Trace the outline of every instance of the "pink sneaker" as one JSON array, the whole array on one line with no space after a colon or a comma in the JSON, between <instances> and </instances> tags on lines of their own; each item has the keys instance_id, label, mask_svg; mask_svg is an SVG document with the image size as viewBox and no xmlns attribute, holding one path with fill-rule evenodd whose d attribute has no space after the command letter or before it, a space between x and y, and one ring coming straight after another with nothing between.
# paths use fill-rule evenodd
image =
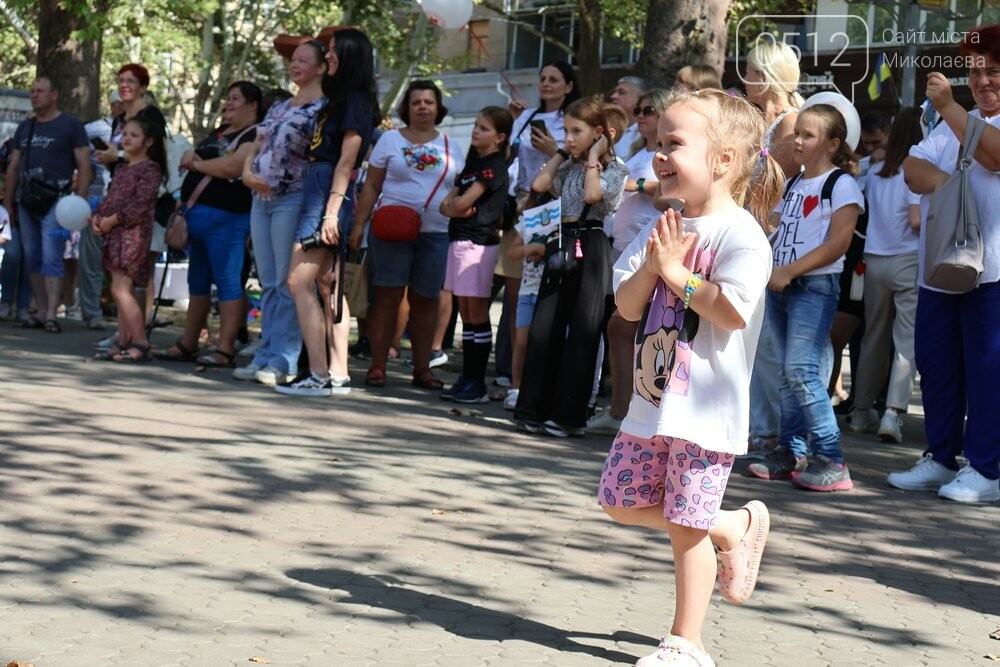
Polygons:
<instances>
[{"instance_id":1,"label":"pink sneaker","mask_svg":"<svg viewBox=\"0 0 1000 667\"><path fill-rule=\"evenodd\" d=\"M764 503L755 500L746 504L742 509L746 509L750 515L749 527L738 545L731 550L717 552L719 567L718 577L720 594L728 602L735 605L743 604L751 595L755 588L761 559L769 532L769 513Z\"/></svg>"},{"instance_id":2,"label":"pink sneaker","mask_svg":"<svg viewBox=\"0 0 1000 667\"><path fill-rule=\"evenodd\" d=\"M707 653L695 647L692 643L680 636L668 635L662 639L656 652L640 659L635 663L635 667L715 667L715 663Z\"/></svg>"}]
</instances>

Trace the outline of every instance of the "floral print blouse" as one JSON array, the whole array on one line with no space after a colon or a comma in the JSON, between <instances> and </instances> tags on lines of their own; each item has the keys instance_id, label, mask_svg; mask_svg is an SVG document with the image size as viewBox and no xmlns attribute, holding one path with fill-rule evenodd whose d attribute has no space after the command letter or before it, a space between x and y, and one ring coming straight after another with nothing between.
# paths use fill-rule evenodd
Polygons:
<instances>
[{"instance_id":1,"label":"floral print blouse","mask_svg":"<svg viewBox=\"0 0 1000 667\"><path fill-rule=\"evenodd\" d=\"M302 178L307 165L306 154L315 129L317 116L327 102L324 96L302 105L293 106L290 100L283 100L272 105L263 121L258 125L257 136L261 142L261 148L253 163L253 171L264 179L270 186L274 196L295 192L302 189Z\"/></svg>"}]
</instances>

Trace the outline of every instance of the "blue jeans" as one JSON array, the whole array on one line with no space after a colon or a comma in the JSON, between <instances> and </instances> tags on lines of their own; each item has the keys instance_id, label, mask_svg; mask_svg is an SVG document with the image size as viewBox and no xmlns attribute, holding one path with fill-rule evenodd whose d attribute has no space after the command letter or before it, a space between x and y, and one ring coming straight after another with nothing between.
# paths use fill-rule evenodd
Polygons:
<instances>
[{"instance_id":1,"label":"blue jeans","mask_svg":"<svg viewBox=\"0 0 1000 667\"><path fill-rule=\"evenodd\" d=\"M754 437L773 437L779 433L780 423L780 384L781 366L778 354L765 310L765 317L762 325L750 382L750 435Z\"/></svg>"},{"instance_id":2,"label":"blue jeans","mask_svg":"<svg viewBox=\"0 0 1000 667\"><path fill-rule=\"evenodd\" d=\"M11 305L11 309L15 316L20 309L27 309L30 305L32 296L27 263L24 259L23 249L21 239L22 234L20 225L14 225L10 227L12 238L3 246L4 254L3 258L0 262L0 301Z\"/></svg>"},{"instance_id":3,"label":"blue jeans","mask_svg":"<svg viewBox=\"0 0 1000 667\"><path fill-rule=\"evenodd\" d=\"M254 197L250 220L255 260L261 285L261 345L251 363L260 367L271 366L287 374L296 374L302 340L295 307L287 282L292 250L302 197L301 192L292 192L266 200Z\"/></svg>"},{"instance_id":4,"label":"blue jeans","mask_svg":"<svg viewBox=\"0 0 1000 667\"><path fill-rule=\"evenodd\" d=\"M47 277L63 278L65 270L63 260L66 244L65 230L56 221L54 205L44 216L35 215L22 206L19 209L19 224L21 228L21 241L28 274L40 274Z\"/></svg>"},{"instance_id":5,"label":"blue jeans","mask_svg":"<svg viewBox=\"0 0 1000 667\"><path fill-rule=\"evenodd\" d=\"M922 288L919 290L915 329L915 357L923 399L928 450L934 460L952 469L957 468L955 457L963 452L971 467L988 479L997 479L1000 474L1000 421L996 416L997 408L996 397L1000 379L1000 282L984 284L965 294L946 294Z\"/></svg>"},{"instance_id":6,"label":"blue jeans","mask_svg":"<svg viewBox=\"0 0 1000 667\"><path fill-rule=\"evenodd\" d=\"M240 299L244 292L241 277L246 239L250 232L250 215L246 213L236 213L197 203L187 214L187 219L190 237L188 278L189 292L192 296L209 296L213 281L218 289L218 301L225 302Z\"/></svg>"},{"instance_id":7,"label":"blue jeans","mask_svg":"<svg viewBox=\"0 0 1000 667\"><path fill-rule=\"evenodd\" d=\"M831 354L830 332L839 296L839 274L804 276L794 279L783 292L768 290L765 314L781 366L781 406L780 443L790 449L796 457L805 457L810 449L838 463L844 462L840 443L840 431L827 392Z\"/></svg>"}]
</instances>

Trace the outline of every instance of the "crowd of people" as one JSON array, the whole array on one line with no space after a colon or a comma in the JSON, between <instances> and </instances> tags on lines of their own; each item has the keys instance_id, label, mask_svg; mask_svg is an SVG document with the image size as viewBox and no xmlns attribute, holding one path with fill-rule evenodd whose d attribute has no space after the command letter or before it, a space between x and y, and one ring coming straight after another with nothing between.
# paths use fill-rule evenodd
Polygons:
<instances>
[{"instance_id":1,"label":"crowd of people","mask_svg":"<svg viewBox=\"0 0 1000 667\"><path fill-rule=\"evenodd\" d=\"M641 667L669 658L681 664L712 665L700 636L716 573L723 598L740 605L752 592L770 524L767 507L755 500L731 512L719 507L736 457L749 458L748 474L818 492L852 489L837 412L850 430L898 443L919 370L928 447L915 467L887 476L893 487L966 502L1000 501L1000 426L988 416L1000 364L997 330L1000 244L991 215L980 216L986 263L978 287L958 295L927 286L923 264L927 199L953 172L970 117L988 121L970 171L977 207L987 213L1000 196L1000 25L970 30L960 51L977 57L968 77L976 108L968 112L955 102L947 77L929 76L926 106L861 117L859 137L851 137L853 109L802 100L796 54L786 44L761 43L746 57L745 94L722 90L719 74L701 65L682 68L672 89L649 88L639 77L623 77L606 98L582 98L573 66L556 60L540 68L537 106L522 100L478 112L467 154L438 127L447 114L440 89L430 80L410 81L396 110L400 127L382 131L370 40L355 28L297 46L288 66L295 93L268 104L260 88L245 80L230 85L219 126L169 164L171 139L161 113L145 99L150 75L131 63L118 71L117 112L105 141L91 142L83 123L58 110L58 91L43 77L31 89L33 116L13 136L4 201L11 212L0 299L21 326L56 333L66 242L55 220L55 201L60 193L93 194L94 174L108 173L80 242L80 298L94 299L95 256L109 279L119 326L96 356L120 364L156 359L232 368L234 377L300 397L350 393L348 365L350 317L343 286L348 252L366 248L373 293L355 350L371 358L364 385L381 388L404 329L411 342L412 385L458 403L489 402L488 365L494 354L503 401L520 431L559 437L596 433L614 437L599 484L598 501L615 521L669 531L677 569L677 608L671 633ZM175 168L184 174L176 209L187 222L190 302L184 333L170 348L150 350L145 314L157 207ZM236 367L236 345L245 319L250 247L261 289L261 336L249 365ZM435 376L453 302L462 321L462 370L450 387ZM202 352L198 343L211 307L215 284L220 322L217 345ZM506 290L496 340L489 313L498 285ZM844 391L839 359L851 344L851 392ZM558 209L556 225L530 226L530 216ZM610 379L610 406L596 410L601 387Z\"/></svg>"}]
</instances>

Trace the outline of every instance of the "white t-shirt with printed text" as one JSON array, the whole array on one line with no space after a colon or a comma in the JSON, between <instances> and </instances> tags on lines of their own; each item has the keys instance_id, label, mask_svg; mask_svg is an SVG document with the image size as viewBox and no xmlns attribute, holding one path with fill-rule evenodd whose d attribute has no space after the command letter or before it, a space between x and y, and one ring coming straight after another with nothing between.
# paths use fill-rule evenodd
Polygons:
<instances>
[{"instance_id":1,"label":"white t-shirt with printed text","mask_svg":"<svg viewBox=\"0 0 1000 667\"><path fill-rule=\"evenodd\" d=\"M860 212L864 212L864 198L854 178L842 175L834 186L830 202L830 211L824 211L821 200L822 189L828 176L836 169L831 169L819 176L811 178L800 177L789 189L787 180L782 198L775 209L781 216L780 224L772 236L774 267L788 265L815 249L827 239L833 213L845 206L856 204ZM832 263L808 272L804 275L840 274L843 270L844 254Z\"/></svg>"},{"instance_id":2,"label":"white t-shirt with printed text","mask_svg":"<svg viewBox=\"0 0 1000 667\"><path fill-rule=\"evenodd\" d=\"M771 252L764 232L750 213L740 208L732 212L683 220L685 231L698 233L697 241L683 263L717 286L745 323L745 328L727 331L698 316L694 310L684 308L682 298L673 292L659 279L638 327L633 364L633 395L626 418L622 422L621 431L638 437L669 436L685 439L711 451L739 454L746 452L749 429L749 383L764 314L765 290L771 271ZM650 223L625 250L614 267L614 287L616 296L623 283L639 269L645 260L645 246L656 222Z\"/></svg>"},{"instance_id":3,"label":"white t-shirt with printed text","mask_svg":"<svg viewBox=\"0 0 1000 667\"><path fill-rule=\"evenodd\" d=\"M464 159L456 142L449 139L447 160L445 156L445 135L440 132L436 138L423 144L410 144L399 130L391 130L384 133L373 148L369 161L370 166L387 170L378 206L389 205L402 205L420 211L438 182L447 162L447 172L421 218L421 232L439 233L448 231L449 219L440 213L439 208L441 203L451 189L455 179L464 166Z\"/></svg>"}]
</instances>

